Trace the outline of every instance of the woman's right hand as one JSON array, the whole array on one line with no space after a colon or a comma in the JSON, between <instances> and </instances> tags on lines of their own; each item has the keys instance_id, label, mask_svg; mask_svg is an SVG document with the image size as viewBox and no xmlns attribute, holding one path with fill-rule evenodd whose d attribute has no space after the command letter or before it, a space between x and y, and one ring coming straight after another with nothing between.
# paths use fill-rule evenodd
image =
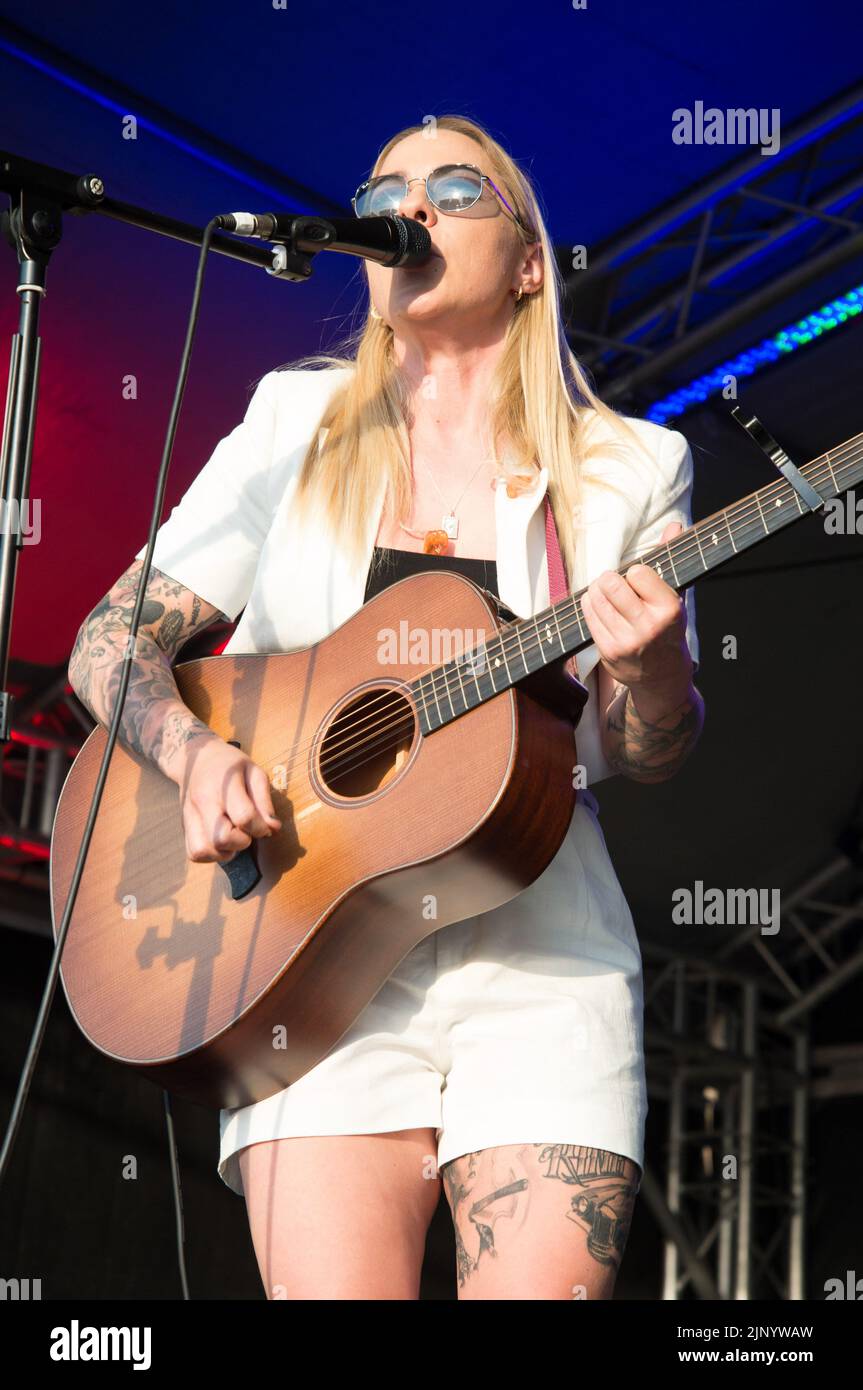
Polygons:
<instances>
[{"instance_id":1,"label":"woman's right hand","mask_svg":"<svg viewBox=\"0 0 863 1390\"><path fill-rule=\"evenodd\" d=\"M248 847L253 838L268 837L283 824L275 815L269 780L265 771L240 750L214 734L208 738L194 737L187 743L181 772L178 781L187 855L190 861L226 863L238 852Z\"/></svg>"}]
</instances>

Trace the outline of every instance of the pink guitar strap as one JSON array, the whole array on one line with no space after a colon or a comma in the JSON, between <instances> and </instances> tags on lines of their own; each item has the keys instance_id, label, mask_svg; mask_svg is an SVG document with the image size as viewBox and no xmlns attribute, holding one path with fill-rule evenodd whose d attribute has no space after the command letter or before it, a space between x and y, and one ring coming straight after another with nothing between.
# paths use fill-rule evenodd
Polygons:
<instances>
[{"instance_id":1,"label":"pink guitar strap","mask_svg":"<svg viewBox=\"0 0 863 1390\"><path fill-rule=\"evenodd\" d=\"M556 525L548 490L544 498L546 551L550 601L553 604L570 595L570 591Z\"/></svg>"},{"instance_id":2,"label":"pink guitar strap","mask_svg":"<svg viewBox=\"0 0 863 1390\"><path fill-rule=\"evenodd\" d=\"M569 595L570 590L553 512L547 492L545 497L546 523L546 546L550 599L552 604Z\"/></svg>"},{"instance_id":3,"label":"pink guitar strap","mask_svg":"<svg viewBox=\"0 0 863 1390\"><path fill-rule=\"evenodd\" d=\"M570 594L565 565L560 546L558 533L548 493L545 499L546 519L546 545L550 598L552 605ZM594 795L587 787L579 787L577 791L578 801L587 805L594 815L598 817L599 805Z\"/></svg>"}]
</instances>

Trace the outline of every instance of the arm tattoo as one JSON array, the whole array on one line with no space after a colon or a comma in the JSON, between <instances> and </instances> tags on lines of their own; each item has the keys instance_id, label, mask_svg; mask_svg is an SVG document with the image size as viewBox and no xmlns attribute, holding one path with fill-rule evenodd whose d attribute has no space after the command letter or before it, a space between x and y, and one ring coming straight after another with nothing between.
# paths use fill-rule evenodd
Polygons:
<instances>
[{"instance_id":1,"label":"arm tattoo","mask_svg":"<svg viewBox=\"0 0 863 1390\"><path fill-rule=\"evenodd\" d=\"M606 711L606 757L613 770L638 781L650 783L663 781L674 775L686 760L698 739L703 725L704 708L700 693L693 687L689 696L659 718L649 719L640 714L634 704L631 690L617 682L617 690Z\"/></svg>"},{"instance_id":2,"label":"arm tattoo","mask_svg":"<svg viewBox=\"0 0 863 1390\"><path fill-rule=\"evenodd\" d=\"M170 667L173 659L188 639L219 616L219 611L178 583L151 566L118 737L128 749L154 762L169 778L175 774L177 753L192 738L213 732L183 704ZM78 697L97 722L109 727L128 649L129 631L142 562L137 559L81 624L68 667L69 680Z\"/></svg>"}]
</instances>

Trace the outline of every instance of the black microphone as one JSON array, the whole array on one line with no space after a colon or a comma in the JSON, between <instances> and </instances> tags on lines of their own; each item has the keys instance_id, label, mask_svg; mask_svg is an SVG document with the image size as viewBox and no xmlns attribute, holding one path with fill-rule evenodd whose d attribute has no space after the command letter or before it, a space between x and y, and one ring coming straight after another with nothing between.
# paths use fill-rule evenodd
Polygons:
<instances>
[{"instance_id":1,"label":"black microphone","mask_svg":"<svg viewBox=\"0 0 863 1390\"><path fill-rule=\"evenodd\" d=\"M224 230L240 235L287 242L294 250L313 253L322 250L331 250L362 257L387 267L412 266L424 263L431 256L431 238L426 228L415 220L396 215L353 218L327 218L279 213L256 215L244 212L221 215L216 220Z\"/></svg>"}]
</instances>

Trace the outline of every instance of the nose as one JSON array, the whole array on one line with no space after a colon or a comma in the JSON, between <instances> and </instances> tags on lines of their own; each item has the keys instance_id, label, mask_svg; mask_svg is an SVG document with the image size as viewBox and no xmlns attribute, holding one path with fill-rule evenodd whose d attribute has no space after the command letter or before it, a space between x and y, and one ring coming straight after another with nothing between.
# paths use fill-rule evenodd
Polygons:
<instances>
[{"instance_id":1,"label":"nose","mask_svg":"<svg viewBox=\"0 0 863 1390\"><path fill-rule=\"evenodd\" d=\"M424 178L417 178L409 181L407 193L399 205L399 214L405 217L411 217L433 226L436 220L435 209L428 199L425 184Z\"/></svg>"}]
</instances>

